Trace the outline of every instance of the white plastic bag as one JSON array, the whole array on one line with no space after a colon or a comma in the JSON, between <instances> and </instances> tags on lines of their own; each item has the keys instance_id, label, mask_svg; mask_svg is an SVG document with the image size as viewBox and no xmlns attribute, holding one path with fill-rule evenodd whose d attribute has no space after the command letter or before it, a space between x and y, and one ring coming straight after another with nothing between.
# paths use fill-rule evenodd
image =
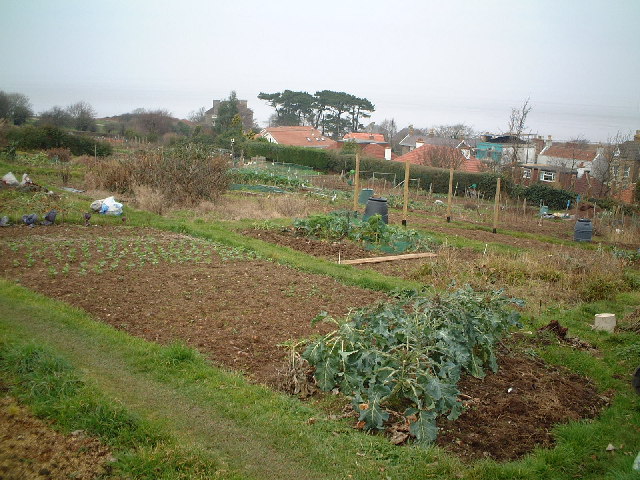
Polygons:
<instances>
[{"instance_id":1,"label":"white plastic bag","mask_svg":"<svg viewBox=\"0 0 640 480\"><path fill-rule=\"evenodd\" d=\"M14 186L18 186L19 184L18 180L12 172L9 172L3 176L1 181L7 185Z\"/></svg>"},{"instance_id":2,"label":"white plastic bag","mask_svg":"<svg viewBox=\"0 0 640 480\"><path fill-rule=\"evenodd\" d=\"M122 215L122 210L123 204L116 202L114 197L113 196L105 198L102 203L101 213L109 215Z\"/></svg>"},{"instance_id":3,"label":"white plastic bag","mask_svg":"<svg viewBox=\"0 0 640 480\"><path fill-rule=\"evenodd\" d=\"M122 213L123 204L115 201L115 198L112 196L101 200L97 200L91 203L90 208L102 214L113 215L121 215Z\"/></svg>"}]
</instances>

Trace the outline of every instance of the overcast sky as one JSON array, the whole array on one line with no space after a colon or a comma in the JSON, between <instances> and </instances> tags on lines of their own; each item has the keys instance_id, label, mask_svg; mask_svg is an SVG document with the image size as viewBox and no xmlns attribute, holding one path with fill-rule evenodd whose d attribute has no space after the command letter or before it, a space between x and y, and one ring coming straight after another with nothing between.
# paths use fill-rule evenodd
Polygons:
<instances>
[{"instance_id":1,"label":"overcast sky","mask_svg":"<svg viewBox=\"0 0 640 480\"><path fill-rule=\"evenodd\" d=\"M274 111L256 96L260 92L337 90L368 98L376 107L372 121L394 118L400 127L412 124L417 127L463 122L480 131L506 131L510 110L530 98L529 132L565 139L580 136L596 141L640 129L640 0L512 0L326 1L132 0L0 0L0 90L27 94L36 112L85 100L94 106L100 116L116 115L138 108L165 108L180 118L234 91L252 107L261 126Z\"/></svg>"}]
</instances>

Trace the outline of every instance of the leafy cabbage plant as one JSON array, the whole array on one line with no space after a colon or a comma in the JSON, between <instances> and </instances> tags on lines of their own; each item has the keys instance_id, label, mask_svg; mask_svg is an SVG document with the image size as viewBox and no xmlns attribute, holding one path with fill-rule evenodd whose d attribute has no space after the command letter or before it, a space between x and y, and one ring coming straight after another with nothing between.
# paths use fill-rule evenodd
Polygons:
<instances>
[{"instance_id":1,"label":"leafy cabbage plant","mask_svg":"<svg viewBox=\"0 0 640 480\"><path fill-rule=\"evenodd\" d=\"M352 313L342 320L337 320L322 314L315 319L334 322L339 328L308 345L302 356L315 368L315 379L320 389L327 391L337 388L350 398L366 429L383 429L390 412L402 412L406 418L412 420L410 431L418 443L427 444L434 441L437 435L436 417L446 414L449 419L456 419L462 410L457 383L465 372L482 379L487 367L496 372L498 368L495 352L496 343L513 327L519 326L519 314L509 305L522 304L520 300L505 297L501 291L486 293L475 292L468 286L454 292L430 297L416 295L403 297L391 302L384 302Z\"/></svg>"},{"instance_id":2,"label":"leafy cabbage plant","mask_svg":"<svg viewBox=\"0 0 640 480\"><path fill-rule=\"evenodd\" d=\"M303 235L334 240L345 238L357 242L363 243L366 248L380 250L390 253L399 253L407 251L432 251L436 244L435 240L422 234L417 231L400 226L385 224L380 215L374 215L365 220L357 213L348 211L337 211L327 214L313 215L305 219L297 219L294 223L294 228L296 232Z\"/></svg>"}]
</instances>

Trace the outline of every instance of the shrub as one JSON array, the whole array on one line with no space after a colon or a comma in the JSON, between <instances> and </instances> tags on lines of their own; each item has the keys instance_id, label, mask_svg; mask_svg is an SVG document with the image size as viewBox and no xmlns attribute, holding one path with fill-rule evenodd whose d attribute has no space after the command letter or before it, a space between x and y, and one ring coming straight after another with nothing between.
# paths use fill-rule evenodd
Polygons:
<instances>
[{"instance_id":1,"label":"shrub","mask_svg":"<svg viewBox=\"0 0 640 480\"><path fill-rule=\"evenodd\" d=\"M66 148L70 150L73 155L94 155L102 157L110 155L112 151L111 145L96 140L87 136L68 133L56 127L50 126L37 126L27 125L22 127L13 127L7 133L7 139L10 143L12 147L21 150L43 150L55 148Z\"/></svg>"},{"instance_id":2,"label":"shrub","mask_svg":"<svg viewBox=\"0 0 640 480\"><path fill-rule=\"evenodd\" d=\"M163 198L165 205L192 205L204 200L214 200L227 189L230 182L228 174L228 164L226 159L216 155L212 149L202 145L188 144L149 152L139 151L131 158L114 160L110 162L91 162L85 179L88 185L122 193L134 193L135 188L153 204L157 204L159 194Z\"/></svg>"},{"instance_id":3,"label":"shrub","mask_svg":"<svg viewBox=\"0 0 640 480\"><path fill-rule=\"evenodd\" d=\"M575 193L560 189L541 183L535 183L529 186L517 185L507 191L512 196L518 196L526 198L530 205L538 205L540 204L548 206L553 210L565 209L568 201L575 201L576 197Z\"/></svg>"},{"instance_id":4,"label":"shrub","mask_svg":"<svg viewBox=\"0 0 640 480\"><path fill-rule=\"evenodd\" d=\"M619 292L628 291L631 286L625 277L620 277L607 273L596 273L588 278L580 288L579 293L582 300L586 302L593 302L603 300L608 300L613 299Z\"/></svg>"}]
</instances>

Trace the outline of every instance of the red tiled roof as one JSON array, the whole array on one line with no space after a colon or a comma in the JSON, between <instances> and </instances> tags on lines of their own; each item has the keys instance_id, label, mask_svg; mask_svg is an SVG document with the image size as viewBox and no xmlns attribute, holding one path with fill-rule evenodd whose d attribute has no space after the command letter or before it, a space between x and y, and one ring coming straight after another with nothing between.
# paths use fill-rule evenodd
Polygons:
<instances>
[{"instance_id":1,"label":"red tiled roof","mask_svg":"<svg viewBox=\"0 0 640 480\"><path fill-rule=\"evenodd\" d=\"M386 148L382 145L378 144L368 144L363 147L361 151L362 155L374 158L385 159L385 152ZM391 159L394 159L398 156L392 153L391 155Z\"/></svg>"},{"instance_id":2,"label":"red tiled roof","mask_svg":"<svg viewBox=\"0 0 640 480\"><path fill-rule=\"evenodd\" d=\"M435 145L423 145L405 154L395 158L394 160L404 162L408 161L409 163L414 164L423 165L428 164L428 159L430 155L430 151L432 151L437 148Z\"/></svg>"},{"instance_id":3,"label":"red tiled roof","mask_svg":"<svg viewBox=\"0 0 640 480\"><path fill-rule=\"evenodd\" d=\"M480 173L486 171L486 165L476 158L470 158L469 160L465 159L458 169L458 170L471 173Z\"/></svg>"},{"instance_id":4,"label":"red tiled roof","mask_svg":"<svg viewBox=\"0 0 640 480\"><path fill-rule=\"evenodd\" d=\"M368 141L376 143L387 143L385 139L383 134L365 133L367 132L355 132L351 133L347 133L342 139L347 140L351 139Z\"/></svg>"},{"instance_id":5,"label":"red tiled roof","mask_svg":"<svg viewBox=\"0 0 640 480\"><path fill-rule=\"evenodd\" d=\"M598 148L597 145L574 143L569 142L567 143L563 143L553 144L542 154L549 157L554 157L584 161L591 161L596 157Z\"/></svg>"},{"instance_id":6,"label":"red tiled roof","mask_svg":"<svg viewBox=\"0 0 640 480\"><path fill-rule=\"evenodd\" d=\"M438 168L448 168L452 159L457 163L455 170L467 172L481 172L485 170L484 164L476 158L472 158L468 160L464 157L461 151L452 147L425 144L403 155L393 159L396 161L403 162L408 161L413 164L428 166L432 166Z\"/></svg>"},{"instance_id":7,"label":"red tiled roof","mask_svg":"<svg viewBox=\"0 0 640 480\"><path fill-rule=\"evenodd\" d=\"M323 135L316 129L310 126L286 126L282 127L270 127L263 130L259 135L265 137L267 132L275 139L278 144L294 146L310 147L315 148L334 148L337 142Z\"/></svg>"}]
</instances>

